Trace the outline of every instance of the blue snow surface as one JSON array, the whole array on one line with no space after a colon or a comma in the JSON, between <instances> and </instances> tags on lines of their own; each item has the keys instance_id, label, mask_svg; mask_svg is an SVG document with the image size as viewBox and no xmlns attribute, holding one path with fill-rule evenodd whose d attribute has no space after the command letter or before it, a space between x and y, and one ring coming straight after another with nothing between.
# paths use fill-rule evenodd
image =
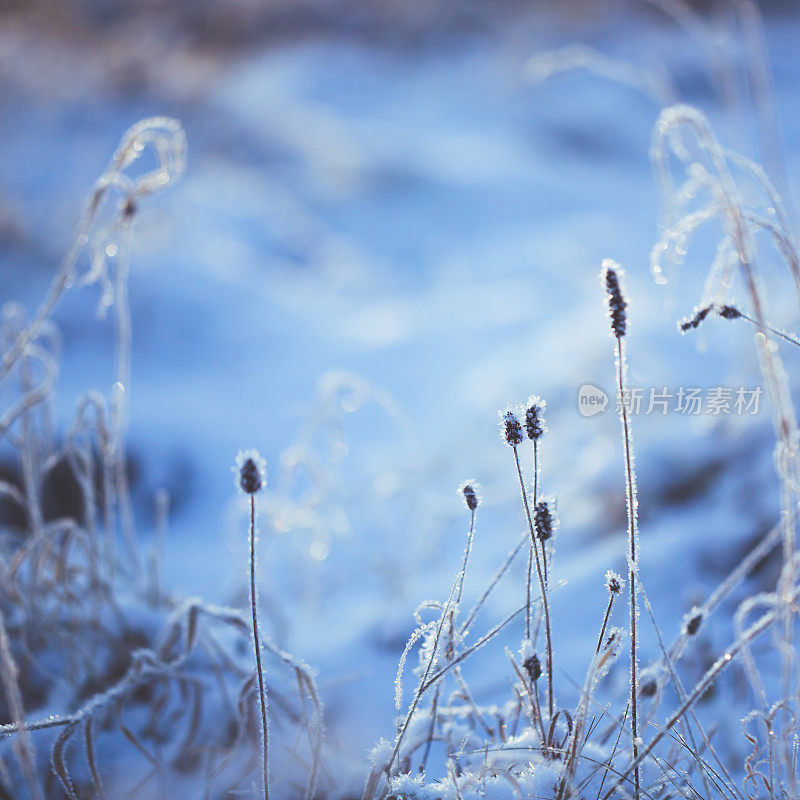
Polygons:
<instances>
[{"instance_id":1,"label":"blue snow surface","mask_svg":"<svg viewBox=\"0 0 800 800\"><path fill-rule=\"evenodd\" d=\"M201 64L179 59L154 68L145 89L120 89L89 49L20 46L0 96L3 123L0 187L15 239L3 248L2 296L35 307L58 263L89 189L129 124L154 113L180 118L189 141L189 164L183 182L143 206L135 233L130 290L134 329L129 448L135 467L134 509L144 545L153 537L153 492L165 487L173 498L164 567L170 591L235 604L246 603L246 507L235 491L231 469L238 448L257 447L268 461L271 487L261 503L260 578L264 627L280 644L315 665L329 711L329 736L363 776L366 751L378 737L393 735L394 670L420 601L445 598L462 556L468 518L456 488L465 478L480 481L483 494L466 592L471 602L525 529L512 453L498 437L497 410L539 393L547 402L547 433L542 441L542 489L559 500L552 610L564 702L573 702L604 609L603 573L625 569L625 501L619 423L614 411L614 354L598 275L605 256L623 263L629 304L629 382L644 387L759 386L752 328L715 319L685 338L675 326L698 302L715 240L702 239L667 287L655 285L648 266L662 211L647 152L660 104L638 90L580 70L537 82L525 70L529 57L578 41L625 63L669 75L679 98L704 110L723 144L754 156L752 113L724 107L710 77L703 42L649 14L567 21L540 14L500 24L494 34L444 34L436 42L402 48L325 36L271 45ZM639 488L643 581L668 641L677 633L683 616L778 518L779 494L772 464L772 425L765 405L756 416L639 415L633 421ZM78 395L90 388L109 390L114 353L112 325L95 317L96 286L69 292L55 313L65 340L56 416L66 426ZM790 184L798 177L798 19L768 19L766 30ZM524 602L522 560L476 619L473 638ZM499 643L481 656L482 672L472 678L479 700L507 690L508 661ZM587 418L578 413L577 394L588 383L613 397L606 412ZM790 328L795 317L788 292L778 291L773 305L775 322ZM708 636L721 649L733 633L724 614ZM764 281L783 287L780 268L765 258ZM501 641L516 650L522 630L519 624ZM654 657L656 643L644 633L643 651ZM798 355L784 353L791 373ZM615 677L624 695L624 668Z\"/></svg>"}]
</instances>

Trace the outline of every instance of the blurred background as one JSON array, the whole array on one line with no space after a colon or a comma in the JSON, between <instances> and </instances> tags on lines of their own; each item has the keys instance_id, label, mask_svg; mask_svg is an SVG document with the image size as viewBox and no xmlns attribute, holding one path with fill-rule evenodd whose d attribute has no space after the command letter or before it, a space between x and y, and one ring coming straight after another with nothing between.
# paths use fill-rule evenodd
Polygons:
<instances>
[{"instance_id":1,"label":"blurred background","mask_svg":"<svg viewBox=\"0 0 800 800\"><path fill-rule=\"evenodd\" d=\"M131 1L32 0L1 3L0 296L36 307L57 267L90 189L128 127L142 117L167 114L182 121L190 148L183 182L142 208L135 226L130 282L133 340L129 449L136 518L143 542L153 538L155 496L166 489L171 505L164 555L168 590L228 603L245 603L246 528L230 472L238 448L258 447L270 465L260 552L265 626L278 642L317 666L330 715L331 737L358 769L371 742L392 732L394 668L421 600L445 597L463 550L467 516L455 489L467 477L481 482L484 494L468 591L474 599L523 531L513 461L497 435L497 409L537 393L547 401L549 431L542 445L544 491L557 497L560 520L554 571L562 669L576 678L585 670L587 606L603 603L602 574L624 565L624 484L615 408L587 419L578 413L577 392L587 382L614 395L613 353L598 276L604 256L624 265L630 306L630 381L640 387L759 386L751 329L715 320L693 337L679 337L675 324L698 303L716 239L710 233L663 287L655 285L648 266L663 210L648 159L651 132L663 106L684 101L706 112L722 144L763 162L791 209L798 178L800 17L793 2L589 2L290 0ZM668 632L677 632L682 616L778 517L770 421L766 408L752 416L641 415L635 419L645 584ZM55 313L64 338L57 422L68 425L77 397L93 386L106 393L114 376L112 322L97 317L97 287L70 291ZM522 562L480 617L480 631L518 606L523 599ZM781 273L768 255L759 265L773 290L775 324L794 327ZM483 699L504 686L505 657L498 647L477 690ZM731 635L724 629L707 633L709 654ZM754 82L752 64L768 66ZM768 562L755 581L775 573Z\"/></svg>"}]
</instances>

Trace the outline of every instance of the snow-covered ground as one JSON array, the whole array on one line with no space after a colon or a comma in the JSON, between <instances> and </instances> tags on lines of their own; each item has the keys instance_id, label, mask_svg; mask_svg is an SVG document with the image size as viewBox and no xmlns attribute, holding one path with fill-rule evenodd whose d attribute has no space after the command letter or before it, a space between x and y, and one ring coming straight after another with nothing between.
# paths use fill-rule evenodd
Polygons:
<instances>
[{"instance_id":1,"label":"snow-covered ground","mask_svg":"<svg viewBox=\"0 0 800 800\"><path fill-rule=\"evenodd\" d=\"M178 57L151 71L143 88L120 88L91 49L46 41L21 28L5 32L0 189L4 227L2 297L34 305L43 293L79 214L82 200L129 124L153 113L180 118L190 146L184 181L142 210L136 229L130 286L134 330L129 449L136 466L135 512L143 537L151 537L154 491L165 487L173 499L165 557L166 585L174 592L242 606L246 597L246 508L234 491L230 470L238 448L256 446L268 460L272 486L262 519L261 586L265 625L277 642L315 665L329 712L328 737L351 761L352 788L366 772L365 750L393 731L394 669L421 600L445 597L462 555L467 517L455 488L466 478L478 479L484 490L466 593L474 599L524 529L511 454L498 438L497 409L537 393L546 400L549 431L543 442L542 488L559 499L553 606L564 695L582 678L604 603L603 573L624 567L624 488L618 423L613 407L614 361L598 274L602 257L616 258L628 272L630 382L640 387L753 387L760 383L750 327L714 320L692 336L680 337L675 325L700 298L709 252L698 249L667 287L654 285L648 266L661 208L647 154L660 103L638 89L580 71L537 82L525 65L530 57L578 40L642 73L668 76L677 99L700 106L726 145L753 156L753 114L719 98L702 42L679 27L627 9L570 23L541 11L498 20L493 34L442 34L436 42L402 49L326 36L272 45L204 63ZM677 634L683 614L726 574L747 545L776 521L780 502L772 465L772 427L765 404L756 416L639 415L633 420L640 492L643 580L668 640ZM57 409L63 425L84 389L110 385L113 348L110 324L95 320L96 289L70 292L57 311L65 346ZM796 50L800 19L768 18L766 30L790 186L797 184L800 86ZM482 631L523 602L522 562L475 623ZM473 685L485 699L506 688L507 660L498 645ZM578 391L588 383L613 397L606 412L587 418L578 413ZM321 464L321 482L287 473L310 449ZM792 328L791 299L775 294L774 319ZM707 635L720 648L732 635L725 618ZM310 436L306 425L316 414L323 424ZM504 640L517 649L519 629ZM767 285L778 269L765 263Z\"/></svg>"}]
</instances>

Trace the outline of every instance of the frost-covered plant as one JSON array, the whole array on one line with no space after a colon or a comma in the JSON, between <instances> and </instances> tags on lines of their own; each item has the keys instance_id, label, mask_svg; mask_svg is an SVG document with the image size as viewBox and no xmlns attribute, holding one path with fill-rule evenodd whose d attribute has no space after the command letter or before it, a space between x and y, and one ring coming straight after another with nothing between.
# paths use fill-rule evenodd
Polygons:
<instances>
[{"instance_id":1,"label":"frost-covered plant","mask_svg":"<svg viewBox=\"0 0 800 800\"><path fill-rule=\"evenodd\" d=\"M530 535L530 552L532 553L538 579L545 626L548 696L548 710L551 720L554 715L553 672L553 657L552 634L547 587L544 576L544 564L546 557L545 540L537 537L527 490L520 463L518 449L523 441L523 429L515 410L507 409L501 412L503 439L512 449L522 500ZM534 463L535 489L538 489L538 463L536 446L542 431L540 425L528 425L528 415L526 411L526 425L531 439L534 445L535 458ZM530 580L528 580L525 638L530 639ZM537 406L536 401L532 398L529 409ZM535 493L532 502L536 506L537 498ZM530 436L533 431L536 435Z\"/></svg>"},{"instance_id":2,"label":"frost-covered plant","mask_svg":"<svg viewBox=\"0 0 800 800\"><path fill-rule=\"evenodd\" d=\"M539 486L539 451L540 441L547 428L544 416L546 402L536 395L531 395L522 410L524 417L524 427L528 438L533 444L533 477L532 502L535 510L538 506ZM527 575L527 606L525 626L525 637L530 639L531 607L531 590L533 566L535 553L535 541L530 542ZM541 548L544 585L548 588L548 547L545 543L547 539L538 536Z\"/></svg>"},{"instance_id":3,"label":"frost-covered plant","mask_svg":"<svg viewBox=\"0 0 800 800\"><path fill-rule=\"evenodd\" d=\"M584 777L585 721L595 691L621 647L621 632L606 633L611 611L611 603L603 616L596 651L592 652L585 687L575 712L555 705L554 680L546 585L541 565L556 526L552 501L540 500L531 506L518 452L527 437L535 446L544 431L543 401L533 397L525 408L503 410L500 415L501 438L513 450L522 503L528 523L527 541L536 564L540 589L535 627L527 627L518 655L506 650L514 675L511 698L499 706L477 703L462 667L474 654L498 636L521 613L529 614L530 600L470 644L468 639L474 618L521 548L516 546L463 622L458 619L474 532L478 497L474 481L467 481L460 489L471 517L463 561L444 602L428 601L420 606L415 616L417 624L400 659L395 685L396 711L402 708L405 665L412 648L419 646L416 689L407 710L399 719L394 742L381 741L372 754L372 768L364 793L365 800L411 792L416 796L463 796L465 792L487 792L487 786L504 783L518 792L523 786L539 793L567 796L577 773ZM446 776L437 781L425 782L433 748L444 751ZM545 620L545 668L534 647L540 621ZM621 578L609 579L611 602L621 590ZM547 679L547 702L540 699L539 682ZM534 458L534 486L538 488L538 460ZM445 685L452 679L454 686L449 696ZM420 777L413 777L415 760ZM434 619L423 618L432 610Z\"/></svg>"},{"instance_id":4,"label":"frost-covered plant","mask_svg":"<svg viewBox=\"0 0 800 800\"><path fill-rule=\"evenodd\" d=\"M693 791L694 775L702 782L706 797L744 797L696 710L697 704L735 662L743 664L758 695L767 700L750 643L767 630L779 631L785 622L786 602L796 603L800 593L796 575L800 554L784 565L777 591L744 600L735 616L735 638L693 686L685 687L676 667L692 641L700 638L706 621L781 540L787 520L778 524L735 568L706 601L689 610L673 643L666 644L638 572L639 552L634 462L626 403L624 336L628 334L626 307L616 263L604 261L603 280L615 342L628 515L627 559L628 563L630 666L627 701L619 712L612 712L598 700L602 680L621 649L626 634L610 624L616 598L626 589L626 581L610 570L604 579L608 597L597 638L587 644L589 667L573 710L540 703L539 684L546 673L534 644L545 610L546 592L541 593L536 625L524 639L518 655L506 650L513 671L512 699L500 705L478 704L467 682L464 665L480 649L500 634L529 604L513 612L470 645L467 638L476 614L520 550L514 548L461 626L456 623L472 539L476 503L471 503L473 481L461 487L472 518L465 556L445 602L425 602L417 612L417 625L403 653L396 681L397 710L402 707L404 666L413 648L419 644L418 684L393 743L383 742L373 751L371 772L364 793L365 800L408 794L415 797L462 798L469 793L486 797L501 791L499 784L506 783L513 791L557 798L595 794L603 800L618 796L659 797L672 785L680 795ZM745 732L754 749L744 765L745 789L759 781L771 789L785 784L774 771L785 745L768 740L764 751L756 729L760 723L774 727L783 720L792 731L791 701L784 700L766 711L754 712L745 719ZM512 448L532 543L548 541L555 521L549 504L541 500L530 506L517 450L525 440L524 412L508 408L500 413L502 441ZM640 672L637 646L640 599L662 656ZM434 747L443 751L444 774L434 779L429 757ZM671 683L675 704L667 709L664 684ZM659 725L654 721L655 710L664 708L665 720ZM794 525L800 512L796 506L788 522ZM786 786L793 785L795 774L785 773ZM445 685L452 677L455 686L449 697ZM427 611L434 611L434 619L422 619Z\"/></svg>"},{"instance_id":5,"label":"frost-covered plant","mask_svg":"<svg viewBox=\"0 0 800 800\"><path fill-rule=\"evenodd\" d=\"M796 510L800 501L800 455L797 444L800 439L787 375L775 339L796 344L795 338L769 325L769 298L760 278L759 265L768 255L758 243L765 234L793 280L800 301L800 258L786 212L780 197L761 166L721 146L706 117L695 109L681 104L663 111L654 130L651 155L667 209L666 229L651 253L651 266L657 281L667 282L666 260L683 261L691 250L692 237L701 226L716 224L721 232L716 255L706 278L704 292L695 314L680 327L685 331L697 327L712 310L725 319L744 318L757 328L756 349L773 420L776 439L774 459L781 486L783 525L783 573L777 592L781 596L783 637L779 647L782 663L782 698L776 702L790 709L777 720L780 731L779 744L773 744L771 703L767 699L752 668L746 671L761 706L757 715L763 722L768 744L771 786L779 784L779 772L792 788L797 784L794 752L789 744L799 710L791 686L794 669L794 612L791 601L797 577L794 573L797 544ZM729 297L736 281L743 285L750 308L747 312Z\"/></svg>"},{"instance_id":6,"label":"frost-covered plant","mask_svg":"<svg viewBox=\"0 0 800 800\"><path fill-rule=\"evenodd\" d=\"M281 775L311 800L320 776L323 738L322 707L311 669L260 634L255 615L212 606L174 596L156 573L145 576L129 497L125 429L130 334L127 281L131 228L141 203L180 177L186 157L183 131L175 120L156 118L137 124L127 133L103 176L95 185L69 251L39 309L29 318L20 306L8 302L0 311L0 439L12 461L0 483L3 525L0 531L0 691L0 741L9 743L16 765L4 758L0 779L1 797L115 798L173 793L190 796L200 790L210 800L248 791L259 766L256 743L265 743L263 717L253 713L255 695L265 699L264 671L270 671L272 695L278 705L273 714L289 736ZM60 437L54 423L52 395L58 371L61 341L50 315L65 291L80 284L99 284L102 290L99 312L113 308L116 322L115 383L107 393L89 391L78 401L73 421ZM264 467L246 454L238 477L247 492L261 487ZM133 174L139 158L152 151L155 167ZM167 523L168 497L158 498L161 534ZM30 710L58 709L60 713L31 722ZM256 630L256 670L245 654ZM50 739L51 771L39 762ZM90 253L90 268L83 272L82 255ZM150 571L157 573L159 559L154 557Z\"/></svg>"},{"instance_id":7,"label":"frost-covered plant","mask_svg":"<svg viewBox=\"0 0 800 800\"><path fill-rule=\"evenodd\" d=\"M640 778L637 760L639 746L637 620L638 566L639 556L638 507L631 427L627 408L626 377L627 368L624 344L624 338L627 332L627 305L621 287L621 267L611 259L604 259L601 274L607 295L609 319L612 335L615 340L617 383L625 472L628 546L627 553L629 580L630 693L631 747L634 763L634 797L638 800L640 795Z\"/></svg>"},{"instance_id":8,"label":"frost-covered plant","mask_svg":"<svg viewBox=\"0 0 800 800\"><path fill-rule=\"evenodd\" d=\"M234 470L239 488L249 499L250 512L249 539L250 600L252 619L252 634L259 696L262 746L262 764L264 800L269 799L268 720L267 696L262 662L258 614L257 573L256 565L257 539L257 529L255 495L266 486L266 463L256 450L249 450L238 453Z\"/></svg>"}]
</instances>

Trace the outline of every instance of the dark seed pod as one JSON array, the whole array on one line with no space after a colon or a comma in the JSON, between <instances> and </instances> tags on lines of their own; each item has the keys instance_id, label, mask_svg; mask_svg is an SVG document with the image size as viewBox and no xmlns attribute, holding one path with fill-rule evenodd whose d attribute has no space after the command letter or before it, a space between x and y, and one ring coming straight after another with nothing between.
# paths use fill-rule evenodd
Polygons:
<instances>
[{"instance_id":1,"label":"dark seed pod","mask_svg":"<svg viewBox=\"0 0 800 800\"><path fill-rule=\"evenodd\" d=\"M523 667L532 683L538 681L542 674L542 669L540 660L537 654L534 653L523 662Z\"/></svg>"},{"instance_id":2,"label":"dark seed pod","mask_svg":"<svg viewBox=\"0 0 800 800\"><path fill-rule=\"evenodd\" d=\"M469 481L461 485L460 490L463 495L466 506L471 511L475 511L480 503L479 487L477 483Z\"/></svg>"},{"instance_id":3,"label":"dark seed pod","mask_svg":"<svg viewBox=\"0 0 800 800\"><path fill-rule=\"evenodd\" d=\"M538 396L531 396L528 401L527 407L525 411L525 427L528 438L533 441L537 441L546 430L543 415L545 404Z\"/></svg>"},{"instance_id":4,"label":"dark seed pod","mask_svg":"<svg viewBox=\"0 0 800 800\"><path fill-rule=\"evenodd\" d=\"M509 446L516 447L520 445L524 438L522 427L519 420L514 412L509 409L501 413L501 432L505 441Z\"/></svg>"},{"instance_id":5,"label":"dark seed pod","mask_svg":"<svg viewBox=\"0 0 800 800\"><path fill-rule=\"evenodd\" d=\"M655 678L649 677L640 683L640 695L643 697L652 697L656 694L657 688L657 683Z\"/></svg>"},{"instance_id":6,"label":"dark seed pod","mask_svg":"<svg viewBox=\"0 0 800 800\"><path fill-rule=\"evenodd\" d=\"M733 306L729 305L723 305L718 308L718 312L719 316L729 320L738 318L742 316L741 312Z\"/></svg>"},{"instance_id":7,"label":"dark seed pod","mask_svg":"<svg viewBox=\"0 0 800 800\"><path fill-rule=\"evenodd\" d=\"M605 286L608 297L609 313L613 334L618 338L625 336L627 328L627 321L626 312L627 304L623 296L618 274L619 266L613 261L606 258L603 262L603 271Z\"/></svg>"},{"instance_id":8,"label":"dark seed pod","mask_svg":"<svg viewBox=\"0 0 800 800\"><path fill-rule=\"evenodd\" d=\"M534 527L537 538L543 542L549 540L553 535L556 526L555 519L550 509L548 502L544 500L537 503L534 510Z\"/></svg>"},{"instance_id":9,"label":"dark seed pod","mask_svg":"<svg viewBox=\"0 0 800 800\"><path fill-rule=\"evenodd\" d=\"M713 307L711 306L705 306L707 307L698 308L692 317L687 319L679 325L680 332L685 332L691 329L696 329L708 315L711 311Z\"/></svg>"},{"instance_id":10,"label":"dark seed pod","mask_svg":"<svg viewBox=\"0 0 800 800\"><path fill-rule=\"evenodd\" d=\"M695 609L690 612L685 621L684 627L686 635L691 636L696 635L702 623L704 616L702 611L698 609Z\"/></svg>"},{"instance_id":11,"label":"dark seed pod","mask_svg":"<svg viewBox=\"0 0 800 800\"><path fill-rule=\"evenodd\" d=\"M611 594L616 595L620 593L624 585L624 582L620 575L610 570L606 572L605 581L606 590Z\"/></svg>"},{"instance_id":12,"label":"dark seed pod","mask_svg":"<svg viewBox=\"0 0 800 800\"><path fill-rule=\"evenodd\" d=\"M252 495L261 490L266 484L266 464L255 449L238 453L234 470L237 480L237 485L245 494Z\"/></svg>"},{"instance_id":13,"label":"dark seed pod","mask_svg":"<svg viewBox=\"0 0 800 800\"><path fill-rule=\"evenodd\" d=\"M122 214L123 218L128 219L132 218L137 212L137 207L136 203L134 199L129 197L125 201L122 207Z\"/></svg>"}]
</instances>

